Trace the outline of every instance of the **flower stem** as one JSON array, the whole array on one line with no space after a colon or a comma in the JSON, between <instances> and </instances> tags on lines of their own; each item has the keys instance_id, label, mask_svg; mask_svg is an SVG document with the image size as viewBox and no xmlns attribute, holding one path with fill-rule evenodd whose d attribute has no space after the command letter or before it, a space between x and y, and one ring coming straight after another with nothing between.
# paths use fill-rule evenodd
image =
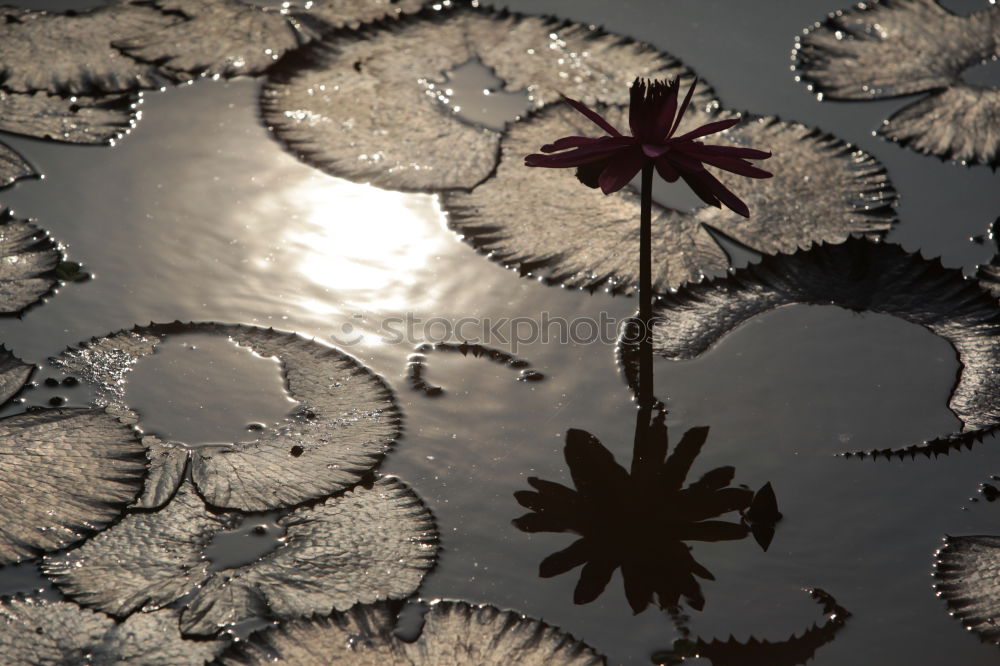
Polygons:
<instances>
[{"instance_id":1,"label":"flower stem","mask_svg":"<svg viewBox=\"0 0 1000 666\"><path fill-rule=\"evenodd\" d=\"M651 228L652 188L654 165L650 162L643 167L641 185L640 255L639 286L639 320L641 335L639 346L638 399L640 408L648 410L652 408L654 399L653 377L652 334L651 328L652 318L652 261Z\"/></svg>"}]
</instances>

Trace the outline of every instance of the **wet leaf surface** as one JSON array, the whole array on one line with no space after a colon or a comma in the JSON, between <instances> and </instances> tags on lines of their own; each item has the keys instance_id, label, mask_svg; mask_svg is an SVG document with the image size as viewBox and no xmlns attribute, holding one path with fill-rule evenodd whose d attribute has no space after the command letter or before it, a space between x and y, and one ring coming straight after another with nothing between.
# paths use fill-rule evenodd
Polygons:
<instances>
[{"instance_id":1,"label":"wet leaf surface","mask_svg":"<svg viewBox=\"0 0 1000 666\"><path fill-rule=\"evenodd\" d=\"M504 91L529 90L533 109L558 99L560 93L589 102L627 103L628 86L637 75L667 77L686 72L676 61L646 46L578 24L566 24L550 19L462 7L438 11L430 10L377 27L367 27L356 33L341 32L314 43L284 61L271 71L261 94L262 117L279 140L302 159L335 176L401 190L435 190L472 187L490 175L495 166L500 133L464 123L438 102L434 86L443 82L445 73L476 58L505 82Z\"/></svg>"},{"instance_id":2,"label":"wet leaf surface","mask_svg":"<svg viewBox=\"0 0 1000 666\"><path fill-rule=\"evenodd\" d=\"M55 269L61 258L61 253L46 233L28 221L16 219L9 210L0 209L0 313L8 314L20 312L46 295L56 285Z\"/></svg>"},{"instance_id":3,"label":"wet leaf surface","mask_svg":"<svg viewBox=\"0 0 1000 666\"><path fill-rule=\"evenodd\" d=\"M378 463L400 432L400 417L390 391L381 379L351 357L338 350L293 334L245 326L202 323L187 324L175 323L139 327L92 340L51 360L97 388L97 403L127 423L134 424L141 418L124 401L124 386L136 360L153 353L164 336L189 332L223 336L265 357L275 357L280 361L290 396L301 404L284 422L262 429L254 440L237 442L228 447L204 447L187 451L184 442L164 442L152 435L143 438L153 460L146 493L138 505L149 509L164 504L182 477L186 459L190 456L191 475L200 492L213 506L246 510L264 510L290 506L351 487Z\"/></svg>"},{"instance_id":4,"label":"wet leaf surface","mask_svg":"<svg viewBox=\"0 0 1000 666\"><path fill-rule=\"evenodd\" d=\"M130 0L113 0L109 5L78 13L59 13L7 7L0 9L0 83L8 90L19 92L47 91L56 94L90 94L94 92L116 92L155 87L154 70L150 65L137 62L112 47L112 42L125 36L174 22L177 17L170 17Z\"/></svg>"},{"instance_id":5,"label":"wet leaf surface","mask_svg":"<svg viewBox=\"0 0 1000 666\"><path fill-rule=\"evenodd\" d=\"M960 620L966 628L978 634L984 640L1000 645L1000 628L997 623L1000 616L1000 537L990 535L947 537L944 546L937 552L935 565L936 591L947 603L950 612Z\"/></svg>"},{"instance_id":6,"label":"wet leaf surface","mask_svg":"<svg viewBox=\"0 0 1000 666\"><path fill-rule=\"evenodd\" d=\"M335 28L357 28L364 23L416 13L427 3L423 0L316 0L309 3L308 11L301 11L302 7L291 7L297 19L306 22L314 32L321 32Z\"/></svg>"},{"instance_id":7,"label":"wet leaf surface","mask_svg":"<svg viewBox=\"0 0 1000 666\"><path fill-rule=\"evenodd\" d=\"M821 245L792 254L766 257L758 264L737 271L729 277L687 286L675 295L665 297L656 310L653 337L654 353L669 359L691 359L703 354L724 336L758 314L790 304L835 305L853 311L889 314L922 326L948 341L955 349L962 367L948 405L963 423L963 431L947 437L965 439L1000 426L1000 380L994 371L1000 361L1000 308L994 298L957 270L943 268L939 261L908 253L898 246L852 238L838 245Z\"/></svg>"},{"instance_id":8,"label":"wet leaf surface","mask_svg":"<svg viewBox=\"0 0 1000 666\"><path fill-rule=\"evenodd\" d=\"M156 512L134 511L116 525L72 552L45 559L44 570L67 595L81 603L121 617L181 601L180 624L183 634L212 635L224 627L261 615L285 619L347 609L356 604L403 598L413 593L436 560L438 536L430 513L411 490L397 479L382 478L369 487L360 486L316 505L295 510L276 521L286 534L277 548L257 561L235 568L212 572L203 552L217 533L234 525L235 515L210 513L191 486L185 483L166 507Z\"/></svg>"},{"instance_id":9,"label":"wet leaf surface","mask_svg":"<svg viewBox=\"0 0 1000 666\"><path fill-rule=\"evenodd\" d=\"M832 99L871 99L927 92L936 93L903 109L884 123L879 134L920 151L964 162L997 165L1000 158L1000 129L995 121L1000 111L1000 91L962 82L962 72L988 58L1000 56L1000 47L994 37L1000 9L989 6L969 16L957 16L933 0L897 0L890 2L863 3L854 8L831 14L826 21L811 28L796 47L796 59L801 78L817 91Z\"/></svg>"},{"instance_id":10,"label":"wet leaf surface","mask_svg":"<svg viewBox=\"0 0 1000 666\"><path fill-rule=\"evenodd\" d=\"M313 619L288 622L270 630L256 634L245 643L227 651L219 660L224 666L278 664L308 666L338 662L357 664L405 664L416 666L447 664L477 664L488 666L564 664L568 666L598 666L606 663L605 659L591 648L558 629L515 612L454 601L438 601L431 604L420 636L413 642L404 642L393 634L394 616L387 608L358 606L346 613Z\"/></svg>"},{"instance_id":11,"label":"wet leaf surface","mask_svg":"<svg viewBox=\"0 0 1000 666\"><path fill-rule=\"evenodd\" d=\"M134 500L141 491L146 470L145 450L131 430L100 410L54 409L31 412L0 420L0 449L4 462L0 472L0 564L20 562L37 554L63 548L104 527L119 516L123 508Z\"/></svg>"},{"instance_id":12,"label":"wet leaf surface","mask_svg":"<svg viewBox=\"0 0 1000 666\"><path fill-rule=\"evenodd\" d=\"M35 177L40 175L24 158L11 148L0 142L0 188L6 187L21 179Z\"/></svg>"},{"instance_id":13,"label":"wet leaf surface","mask_svg":"<svg viewBox=\"0 0 1000 666\"><path fill-rule=\"evenodd\" d=\"M870 156L829 135L807 127L770 118L747 117L739 126L720 135L719 143L749 146L774 152L765 165L775 177L753 181L719 171L718 178L747 204L752 212L749 221L728 210L704 206L689 214L653 204L653 288L660 292L729 267L728 257L706 230L705 224L762 253L790 252L818 241L839 242L852 233L876 234L888 230L894 219L895 193L882 167ZM557 137L594 134L587 120L566 106L554 106L511 128L501 143L501 161L494 177L469 192L447 192L441 198L452 228L494 260L563 285L587 288L606 286L616 291L631 292L637 280L640 200L636 190L624 190L611 196L581 186L570 169L532 169L524 167L524 156ZM698 113L689 112L679 133L713 120L703 109L711 102L704 96L696 100ZM625 109L609 109L608 121L617 126L627 126Z\"/></svg>"},{"instance_id":14,"label":"wet leaf surface","mask_svg":"<svg viewBox=\"0 0 1000 666\"><path fill-rule=\"evenodd\" d=\"M122 136L135 125L137 97L133 95L114 95L103 97L63 97L42 92L30 93L11 93L0 90L0 130L23 135L62 142L82 144L107 144Z\"/></svg>"},{"instance_id":15,"label":"wet leaf surface","mask_svg":"<svg viewBox=\"0 0 1000 666\"><path fill-rule=\"evenodd\" d=\"M35 366L25 363L14 355L4 346L0 344L0 405L4 404L18 393L24 386L32 374Z\"/></svg>"},{"instance_id":16,"label":"wet leaf surface","mask_svg":"<svg viewBox=\"0 0 1000 666\"><path fill-rule=\"evenodd\" d=\"M82 664L141 664L151 666L200 666L218 654L227 644L223 641L203 641L183 640L177 628L177 615L171 610L133 616L121 624L111 618L68 602L10 599L0 603L0 652L8 664L51 664L56 666Z\"/></svg>"},{"instance_id":17,"label":"wet leaf surface","mask_svg":"<svg viewBox=\"0 0 1000 666\"><path fill-rule=\"evenodd\" d=\"M185 80L200 74L225 76L250 75L261 73L287 51L299 45L297 32L286 14L276 9L260 8L239 0L156 0L152 5L163 11L183 16L185 20L164 26L154 26L149 32L138 32L116 41L114 45L138 60L158 64L160 71L175 80Z\"/></svg>"}]
</instances>

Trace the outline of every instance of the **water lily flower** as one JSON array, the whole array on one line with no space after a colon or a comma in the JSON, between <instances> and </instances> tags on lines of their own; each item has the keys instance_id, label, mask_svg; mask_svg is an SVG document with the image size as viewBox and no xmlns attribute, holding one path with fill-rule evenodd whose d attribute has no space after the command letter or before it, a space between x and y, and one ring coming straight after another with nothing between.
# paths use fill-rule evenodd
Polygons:
<instances>
[{"instance_id":1,"label":"water lily flower","mask_svg":"<svg viewBox=\"0 0 1000 666\"><path fill-rule=\"evenodd\" d=\"M678 110L679 80L665 81L636 79L631 88L629 118L632 136L623 135L604 118L578 101L564 97L566 102L606 132L607 136L596 138L577 136L564 137L541 148L542 154L530 154L524 159L527 166L560 168L577 167L577 177L585 184L609 194L625 186L646 166L652 164L663 179L672 183L682 178L705 203L719 208L723 205L745 217L749 217L749 208L706 169L706 165L751 178L767 178L774 175L746 161L768 159L772 153L745 147L703 144L698 139L730 128L739 123L739 118L715 121L678 136L676 132L693 96L697 79L692 84Z\"/></svg>"}]
</instances>

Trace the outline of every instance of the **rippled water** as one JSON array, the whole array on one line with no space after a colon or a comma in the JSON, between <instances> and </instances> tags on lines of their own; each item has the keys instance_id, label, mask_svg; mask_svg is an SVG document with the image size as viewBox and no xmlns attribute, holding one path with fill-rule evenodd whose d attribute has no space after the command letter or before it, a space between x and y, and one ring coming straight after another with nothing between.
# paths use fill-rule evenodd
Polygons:
<instances>
[{"instance_id":1,"label":"rippled water","mask_svg":"<svg viewBox=\"0 0 1000 666\"><path fill-rule=\"evenodd\" d=\"M572 604L576 573L540 581L537 563L572 540L568 535L520 533L509 522L523 513L512 497L533 476L569 482L561 448L567 428L582 428L598 436L623 462L630 455L634 410L608 344L526 343L514 351L548 376L544 382L517 383L509 369L458 355L431 355L427 372L447 393L434 400L409 389L403 371L415 344L446 329L414 325L410 343L389 344L381 327L390 317L443 318L561 317L628 316L634 305L629 299L557 289L521 277L479 256L447 229L435 196L388 192L326 176L285 153L257 122L254 80L206 81L145 95L140 125L115 148L72 147L4 136L46 176L0 193L0 202L38 220L95 279L70 286L21 318L0 321L0 340L27 361L39 362L84 339L151 321L206 320L273 326L340 344L384 376L398 392L406 433L380 468L409 482L433 510L442 535L443 555L420 593L512 607L567 630L609 656L611 663L646 664L652 651L668 647L678 634L666 615L653 609L633 617L616 577L596 603ZM958 421L945 405L959 366L946 342L898 319L802 305L759 317L697 361L657 364L657 382L675 439L690 426L708 425L710 436L694 472L733 464L738 483L773 483L784 518L767 553L751 541L695 545L696 556L718 579L705 584L706 610L689 613L691 630L702 636L784 639L821 619L817 607L799 588L821 586L853 613L846 627L810 664L992 664L998 655L952 620L931 589L931 555L945 534L998 533L1000 508L971 499L978 485L1000 469L996 440L934 461L876 462L836 458L837 451L905 446L954 429ZM1000 214L996 175L986 168L966 169L913 153L870 135L903 102L820 103L793 79L788 55L797 31L845 4L827 1L734 3L720 0L573 0L513 0L493 5L598 24L671 51L712 83L726 105L815 125L857 144L884 162L901 197L900 224L888 239L969 270L990 257L993 249L969 242ZM203 402L163 412L189 368L180 339L156 371L139 366L131 379L152 429L216 427L218 407ZM212 398L242 404L228 431L274 417L246 404L242 386L225 386L226 371L216 375ZM59 395L84 405L82 389L41 385L24 395L34 405ZM196 365L216 372L234 362L233 350L212 347ZM0 571L0 593L27 586L29 566ZM252 377L270 376L269 360L246 357ZM202 442L228 438L202 429ZM280 382L262 392L281 400Z\"/></svg>"}]
</instances>

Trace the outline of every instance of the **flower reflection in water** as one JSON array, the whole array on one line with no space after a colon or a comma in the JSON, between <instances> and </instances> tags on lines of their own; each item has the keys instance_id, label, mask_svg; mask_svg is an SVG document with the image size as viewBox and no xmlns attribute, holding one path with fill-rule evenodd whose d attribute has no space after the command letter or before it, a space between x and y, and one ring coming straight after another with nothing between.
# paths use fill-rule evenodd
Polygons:
<instances>
[{"instance_id":1,"label":"flower reflection in water","mask_svg":"<svg viewBox=\"0 0 1000 666\"><path fill-rule=\"evenodd\" d=\"M583 565L573 600L580 605L591 602L603 592L615 570L621 567L626 596L633 612L640 613L654 600L663 610L677 607L682 596L693 609L702 610L705 601L697 578L712 580L713 574L695 560L687 541L728 541L744 539L757 525L772 526L777 519L776 509L764 510L773 498L769 485L756 494L744 486L732 486L735 469L730 466L715 468L685 487L685 480L708 435L708 428L694 428L686 432L668 458L668 440L664 414L661 410L650 420L651 410L639 410L632 470L628 472L596 438L581 430L568 430L565 455L576 490L534 477L528 479L533 489L514 493L518 503L532 511L513 521L524 532L571 532L581 536L571 546L542 560L539 576L551 578ZM732 513L731 520L718 519Z\"/></svg>"}]
</instances>

